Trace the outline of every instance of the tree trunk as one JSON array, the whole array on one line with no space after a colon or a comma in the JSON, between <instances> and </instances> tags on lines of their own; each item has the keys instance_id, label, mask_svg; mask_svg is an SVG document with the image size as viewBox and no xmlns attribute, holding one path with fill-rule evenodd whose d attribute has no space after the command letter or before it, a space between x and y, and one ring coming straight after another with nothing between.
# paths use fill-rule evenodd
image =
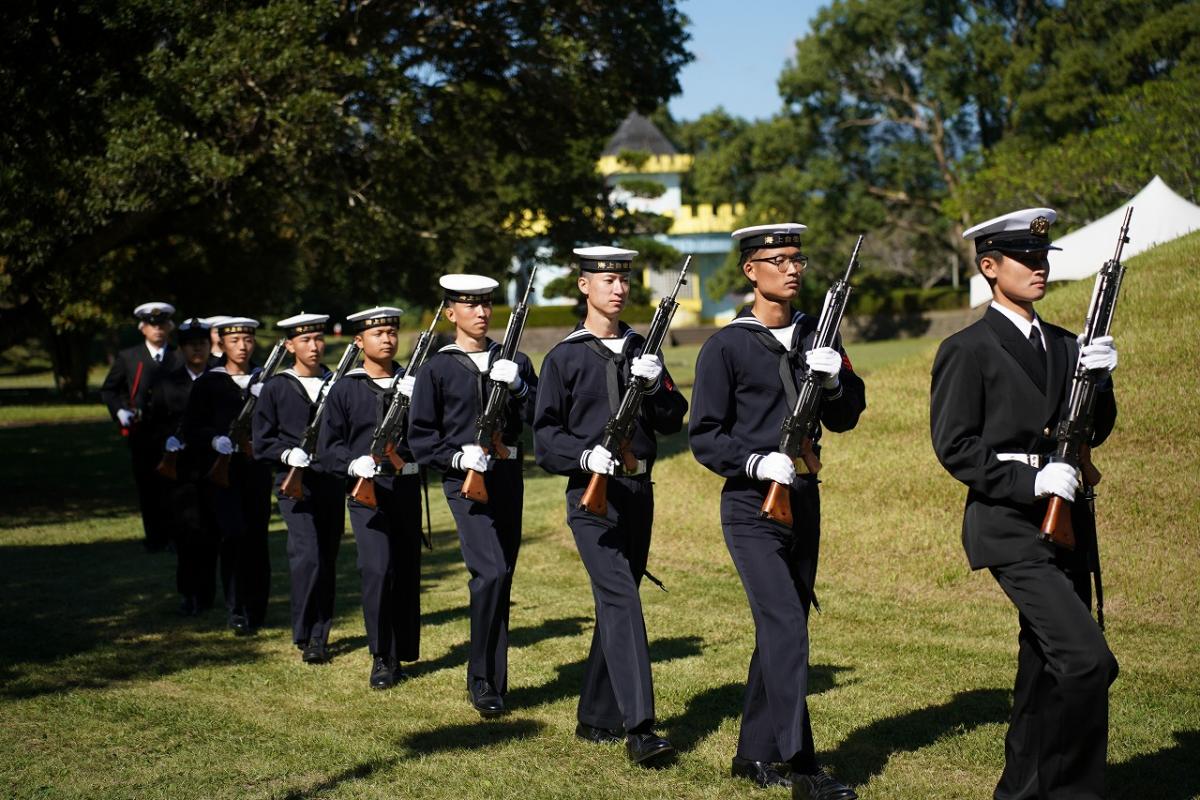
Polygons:
<instances>
[{"instance_id":1,"label":"tree trunk","mask_svg":"<svg viewBox=\"0 0 1200 800\"><path fill-rule=\"evenodd\" d=\"M64 400L79 402L86 400L88 388L88 358L90 346L93 336L91 332L79 330L58 331L51 328L48 337L48 343L53 363L55 385Z\"/></svg>"}]
</instances>

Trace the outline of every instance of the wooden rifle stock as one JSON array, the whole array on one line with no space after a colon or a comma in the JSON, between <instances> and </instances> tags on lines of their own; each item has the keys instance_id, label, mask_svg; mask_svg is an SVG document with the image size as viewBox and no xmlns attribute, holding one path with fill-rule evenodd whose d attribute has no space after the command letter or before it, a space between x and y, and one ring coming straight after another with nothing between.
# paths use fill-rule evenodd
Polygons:
<instances>
[{"instance_id":1,"label":"wooden rifle stock","mask_svg":"<svg viewBox=\"0 0 1200 800\"><path fill-rule=\"evenodd\" d=\"M581 497L578 507L598 516L607 516L607 491L608 475L593 473Z\"/></svg>"},{"instance_id":2,"label":"wooden rifle stock","mask_svg":"<svg viewBox=\"0 0 1200 800\"><path fill-rule=\"evenodd\" d=\"M207 475L208 480L215 485L221 488L228 488L230 484L229 481L229 474L231 458L231 454L218 454L211 467Z\"/></svg>"},{"instance_id":3,"label":"wooden rifle stock","mask_svg":"<svg viewBox=\"0 0 1200 800\"><path fill-rule=\"evenodd\" d=\"M1055 494L1050 499L1041 528L1040 538L1069 550L1074 550L1076 543L1071 516L1070 503ZM1092 461L1090 455L1090 445L1080 445L1080 468L1085 486L1096 486L1103 477Z\"/></svg>"},{"instance_id":4,"label":"wooden rifle stock","mask_svg":"<svg viewBox=\"0 0 1200 800\"><path fill-rule=\"evenodd\" d=\"M790 487L772 481L760 509L760 516L771 519L782 524L789 526L793 525L793 518L790 501ZM811 438L805 437L802 442L799 457L800 464L804 469L803 474L818 474L822 466L812 447Z\"/></svg>"},{"instance_id":5,"label":"wooden rifle stock","mask_svg":"<svg viewBox=\"0 0 1200 800\"><path fill-rule=\"evenodd\" d=\"M165 452L156 468L156 472L163 477L173 481L177 480L177 452Z\"/></svg>"},{"instance_id":6,"label":"wooden rifle stock","mask_svg":"<svg viewBox=\"0 0 1200 800\"><path fill-rule=\"evenodd\" d=\"M280 494L295 500L301 500L303 496L302 480L303 472L302 468L293 466L289 470L280 487Z\"/></svg>"},{"instance_id":7,"label":"wooden rifle stock","mask_svg":"<svg viewBox=\"0 0 1200 800\"><path fill-rule=\"evenodd\" d=\"M378 505L375 489L375 484L372 478L358 478L351 491L350 496L358 502L370 508L375 509Z\"/></svg>"},{"instance_id":8,"label":"wooden rifle stock","mask_svg":"<svg viewBox=\"0 0 1200 800\"><path fill-rule=\"evenodd\" d=\"M483 474L474 470L467 470L466 475L463 481L461 491L462 496L476 502L485 503L489 502L489 498L484 479Z\"/></svg>"}]
</instances>

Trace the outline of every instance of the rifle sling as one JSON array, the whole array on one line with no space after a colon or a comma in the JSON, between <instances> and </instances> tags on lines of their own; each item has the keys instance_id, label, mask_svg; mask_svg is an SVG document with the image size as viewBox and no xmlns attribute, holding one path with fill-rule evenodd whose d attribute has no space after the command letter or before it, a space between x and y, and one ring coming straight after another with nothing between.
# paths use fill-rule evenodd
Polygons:
<instances>
[{"instance_id":1,"label":"rifle sling","mask_svg":"<svg viewBox=\"0 0 1200 800\"><path fill-rule=\"evenodd\" d=\"M789 351L771 334L762 330L753 331L768 349L779 354L778 372L789 411L795 407L798 397L798 390L794 379L793 362L799 351Z\"/></svg>"}]
</instances>

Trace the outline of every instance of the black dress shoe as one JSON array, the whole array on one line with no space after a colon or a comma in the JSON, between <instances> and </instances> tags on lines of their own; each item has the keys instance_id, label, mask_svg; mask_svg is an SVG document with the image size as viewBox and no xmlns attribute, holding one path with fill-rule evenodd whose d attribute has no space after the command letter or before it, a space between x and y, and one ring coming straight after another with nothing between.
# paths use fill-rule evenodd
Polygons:
<instances>
[{"instance_id":1,"label":"black dress shoe","mask_svg":"<svg viewBox=\"0 0 1200 800\"><path fill-rule=\"evenodd\" d=\"M194 597L189 596L183 598L180 603L178 612L182 616L188 617L195 616L198 612L198 603Z\"/></svg>"},{"instance_id":2,"label":"black dress shoe","mask_svg":"<svg viewBox=\"0 0 1200 800\"><path fill-rule=\"evenodd\" d=\"M792 773L792 794L793 800L857 800L858 795L854 790L836 780L828 773L822 770L810 775Z\"/></svg>"},{"instance_id":3,"label":"black dress shoe","mask_svg":"<svg viewBox=\"0 0 1200 800\"><path fill-rule=\"evenodd\" d=\"M577 724L575 732L576 737L595 744L619 744L624 738L623 733L619 730L593 726L581 722Z\"/></svg>"},{"instance_id":4,"label":"black dress shoe","mask_svg":"<svg viewBox=\"0 0 1200 800\"><path fill-rule=\"evenodd\" d=\"M669 741L651 732L631 734L626 736L626 748L629 759L632 763L642 766L651 766L660 763L675 752L674 748Z\"/></svg>"},{"instance_id":5,"label":"black dress shoe","mask_svg":"<svg viewBox=\"0 0 1200 800\"><path fill-rule=\"evenodd\" d=\"M317 639L311 639L304 648L302 652L302 662L309 664L323 664L329 660L329 653L326 644Z\"/></svg>"},{"instance_id":6,"label":"black dress shoe","mask_svg":"<svg viewBox=\"0 0 1200 800\"><path fill-rule=\"evenodd\" d=\"M384 690L392 687L395 683L395 679L393 670L389 660L381 656L374 656L373 665L369 681L369 686L373 689Z\"/></svg>"},{"instance_id":7,"label":"black dress shoe","mask_svg":"<svg viewBox=\"0 0 1200 800\"><path fill-rule=\"evenodd\" d=\"M229 627L233 630L236 635L243 636L253 634L253 628L245 614L234 613L229 616Z\"/></svg>"},{"instance_id":8,"label":"black dress shoe","mask_svg":"<svg viewBox=\"0 0 1200 800\"><path fill-rule=\"evenodd\" d=\"M735 756L732 760L731 773L733 777L749 779L761 788L767 788L776 786L791 787L792 781L789 776L790 768L785 764L751 760Z\"/></svg>"},{"instance_id":9,"label":"black dress shoe","mask_svg":"<svg viewBox=\"0 0 1200 800\"><path fill-rule=\"evenodd\" d=\"M480 679L475 679L472 684L470 695L473 707L486 719L494 718L503 714L505 710L503 700L496 688L488 681Z\"/></svg>"}]
</instances>

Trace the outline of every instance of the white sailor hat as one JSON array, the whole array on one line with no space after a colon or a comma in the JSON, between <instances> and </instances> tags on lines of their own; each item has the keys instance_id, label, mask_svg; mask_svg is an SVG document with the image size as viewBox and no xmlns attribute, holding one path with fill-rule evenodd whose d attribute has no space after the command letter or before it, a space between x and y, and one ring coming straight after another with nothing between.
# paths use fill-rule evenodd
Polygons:
<instances>
[{"instance_id":1,"label":"white sailor hat","mask_svg":"<svg viewBox=\"0 0 1200 800\"><path fill-rule=\"evenodd\" d=\"M442 276L439 280L439 284L444 291L444 298L446 302L464 302L468 303L491 302L492 294L499 284L496 280L485 276L470 274L450 274Z\"/></svg>"},{"instance_id":2,"label":"white sailor hat","mask_svg":"<svg viewBox=\"0 0 1200 800\"><path fill-rule=\"evenodd\" d=\"M286 337L290 339L301 335L313 333L324 333L330 315L303 313L276 322L276 328L283 330Z\"/></svg>"},{"instance_id":3,"label":"white sailor hat","mask_svg":"<svg viewBox=\"0 0 1200 800\"><path fill-rule=\"evenodd\" d=\"M1028 253L1062 249L1051 245L1049 235L1050 228L1057 218L1056 212L1049 208L1028 208L993 218L966 230L962 238L974 240L977 253L993 251Z\"/></svg>"},{"instance_id":4,"label":"white sailor hat","mask_svg":"<svg viewBox=\"0 0 1200 800\"><path fill-rule=\"evenodd\" d=\"M217 327L219 325L230 318L226 315L215 315L205 318L201 318L200 321L206 324L211 328Z\"/></svg>"},{"instance_id":5,"label":"white sailor hat","mask_svg":"<svg viewBox=\"0 0 1200 800\"><path fill-rule=\"evenodd\" d=\"M210 325L206 319L192 317L186 320L176 329L177 338L180 344L188 341L199 340L208 341L209 337Z\"/></svg>"},{"instance_id":6,"label":"white sailor hat","mask_svg":"<svg viewBox=\"0 0 1200 800\"><path fill-rule=\"evenodd\" d=\"M350 324L352 332L359 333L372 328L386 326L398 327L402 310L394 307L375 307L347 316L346 321Z\"/></svg>"},{"instance_id":7,"label":"white sailor hat","mask_svg":"<svg viewBox=\"0 0 1200 800\"><path fill-rule=\"evenodd\" d=\"M801 235L807 230L807 226L797 223L787 222L745 227L734 231L731 235L738 243L739 249L743 251L764 248L769 248L801 245Z\"/></svg>"},{"instance_id":8,"label":"white sailor hat","mask_svg":"<svg viewBox=\"0 0 1200 800\"><path fill-rule=\"evenodd\" d=\"M175 308L171 304L158 301L142 303L134 309L133 314L138 320L152 324L161 324L169 320L171 316L175 313Z\"/></svg>"},{"instance_id":9,"label":"white sailor hat","mask_svg":"<svg viewBox=\"0 0 1200 800\"><path fill-rule=\"evenodd\" d=\"M246 317L224 317L217 323L211 326L217 329L219 337L232 334L253 334L260 324L258 320Z\"/></svg>"},{"instance_id":10,"label":"white sailor hat","mask_svg":"<svg viewBox=\"0 0 1200 800\"><path fill-rule=\"evenodd\" d=\"M592 247L574 248L573 253L580 258L580 272L630 272L632 259L637 255L639 251L609 246L590 246Z\"/></svg>"}]
</instances>

